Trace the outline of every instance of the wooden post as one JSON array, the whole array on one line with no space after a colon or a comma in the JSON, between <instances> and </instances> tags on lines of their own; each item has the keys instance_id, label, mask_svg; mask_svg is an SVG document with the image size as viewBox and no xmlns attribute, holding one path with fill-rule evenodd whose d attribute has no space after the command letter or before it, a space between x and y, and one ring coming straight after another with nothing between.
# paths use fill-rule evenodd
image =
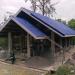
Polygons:
<instances>
[{"instance_id":1,"label":"wooden post","mask_svg":"<svg viewBox=\"0 0 75 75\"><path fill-rule=\"evenodd\" d=\"M30 58L31 56L30 47L30 43L29 34L27 34L27 57Z\"/></svg>"},{"instance_id":2,"label":"wooden post","mask_svg":"<svg viewBox=\"0 0 75 75\"><path fill-rule=\"evenodd\" d=\"M11 32L8 32L8 53L9 57L12 50L12 41Z\"/></svg>"},{"instance_id":3,"label":"wooden post","mask_svg":"<svg viewBox=\"0 0 75 75\"><path fill-rule=\"evenodd\" d=\"M55 55L55 45L52 41L51 44L52 56L53 58ZM55 41L54 32L51 31L51 40L54 41Z\"/></svg>"}]
</instances>

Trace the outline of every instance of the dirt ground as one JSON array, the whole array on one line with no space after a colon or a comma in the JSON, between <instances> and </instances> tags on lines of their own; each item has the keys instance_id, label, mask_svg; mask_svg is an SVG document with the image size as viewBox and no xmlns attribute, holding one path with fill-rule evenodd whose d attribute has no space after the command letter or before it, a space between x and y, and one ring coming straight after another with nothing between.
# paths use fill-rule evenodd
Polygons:
<instances>
[{"instance_id":1,"label":"dirt ground","mask_svg":"<svg viewBox=\"0 0 75 75\"><path fill-rule=\"evenodd\" d=\"M0 61L0 75L42 75L44 73L39 71L38 71L31 69L23 67L10 64L5 63Z\"/></svg>"}]
</instances>

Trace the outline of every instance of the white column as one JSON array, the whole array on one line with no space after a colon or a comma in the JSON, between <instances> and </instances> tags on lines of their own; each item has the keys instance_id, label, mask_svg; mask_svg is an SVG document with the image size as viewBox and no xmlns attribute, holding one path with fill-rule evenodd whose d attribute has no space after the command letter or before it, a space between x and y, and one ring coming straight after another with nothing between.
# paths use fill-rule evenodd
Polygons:
<instances>
[{"instance_id":1,"label":"white column","mask_svg":"<svg viewBox=\"0 0 75 75\"><path fill-rule=\"evenodd\" d=\"M30 58L31 56L30 47L30 43L29 34L27 34L27 57Z\"/></svg>"},{"instance_id":2,"label":"white column","mask_svg":"<svg viewBox=\"0 0 75 75\"><path fill-rule=\"evenodd\" d=\"M8 32L8 52L10 56L10 53L12 49L12 41L11 32Z\"/></svg>"},{"instance_id":3,"label":"white column","mask_svg":"<svg viewBox=\"0 0 75 75\"><path fill-rule=\"evenodd\" d=\"M51 31L51 39L53 42L52 41L51 44L52 55L54 58L55 55L55 45L56 44L52 43L55 42L54 32Z\"/></svg>"}]
</instances>

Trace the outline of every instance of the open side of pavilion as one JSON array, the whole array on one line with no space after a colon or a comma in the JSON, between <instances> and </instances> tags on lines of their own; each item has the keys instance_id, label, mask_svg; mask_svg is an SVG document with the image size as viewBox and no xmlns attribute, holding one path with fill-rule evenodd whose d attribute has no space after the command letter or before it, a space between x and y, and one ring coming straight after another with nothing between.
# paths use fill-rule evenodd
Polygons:
<instances>
[{"instance_id":1,"label":"open side of pavilion","mask_svg":"<svg viewBox=\"0 0 75 75\"><path fill-rule=\"evenodd\" d=\"M43 16L37 13L35 13L32 11L22 8L14 15L15 16L9 18L9 19L0 29L1 36L6 35L4 36L8 38L8 54L9 56L11 52L14 52L16 56L18 54L19 57L26 58L24 57L29 58L31 58L35 56L48 57L50 59L56 58L56 54L57 55L62 53L63 54L67 51L69 51L72 47L73 49L74 43L73 39L75 36L75 31L67 26L68 25L65 25L59 22L49 18L45 16ZM21 55L22 53L22 57Z\"/></svg>"}]
</instances>

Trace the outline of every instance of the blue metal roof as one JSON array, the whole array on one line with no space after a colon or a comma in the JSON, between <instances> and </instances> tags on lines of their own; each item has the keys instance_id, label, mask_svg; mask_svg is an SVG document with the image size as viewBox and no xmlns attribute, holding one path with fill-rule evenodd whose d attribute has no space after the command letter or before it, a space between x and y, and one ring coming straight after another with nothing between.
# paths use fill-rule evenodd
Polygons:
<instances>
[{"instance_id":1,"label":"blue metal roof","mask_svg":"<svg viewBox=\"0 0 75 75\"><path fill-rule=\"evenodd\" d=\"M14 17L11 19L15 22L22 28L35 38L38 39L45 39L47 36L45 34L35 27L30 23L26 20L18 17Z\"/></svg>"},{"instance_id":2,"label":"blue metal roof","mask_svg":"<svg viewBox=\"0 0 75 75\"><path fill-rule=\"evenodd\" d=\"M71 36L75 36L75 31L62 23L59 22L49 18L45 16L41 15L37 13L31 12L30 10L31 15L38 19L40 21L46 24L47 26L52 28L57 32L61 34L63 34L61 35L65 37L66 35L66 37Z\"/></svg>"},{"instance_id":3,"label":"blue metal roof","mask_svg":"<svg viewBox=\"0 0 75 75\"><path fill-rule=\"evenodd\" d=\"M20 9L20 12L14 17L10 19L17 23L20 27L26 31L31 35L37 39L40 38L38 39L47 37L43 32L42 33L40 29L39 31L39 29L35 27L36 26L32 24L28 21L27 20L17 16L22 10L23 11L27 14L41 23L43 23L41 24L48 28L57 33L58 35L62 37L66 37L75 36L75 31L70 28L62 23L59 22L49 18L45 16L41 15L37 13L35 13L32 11L26 9L22 9L21 11ZM7 23L11 21L8 21L2 28L4 28L7 24Z\"/></svg>"}]
</instances>

